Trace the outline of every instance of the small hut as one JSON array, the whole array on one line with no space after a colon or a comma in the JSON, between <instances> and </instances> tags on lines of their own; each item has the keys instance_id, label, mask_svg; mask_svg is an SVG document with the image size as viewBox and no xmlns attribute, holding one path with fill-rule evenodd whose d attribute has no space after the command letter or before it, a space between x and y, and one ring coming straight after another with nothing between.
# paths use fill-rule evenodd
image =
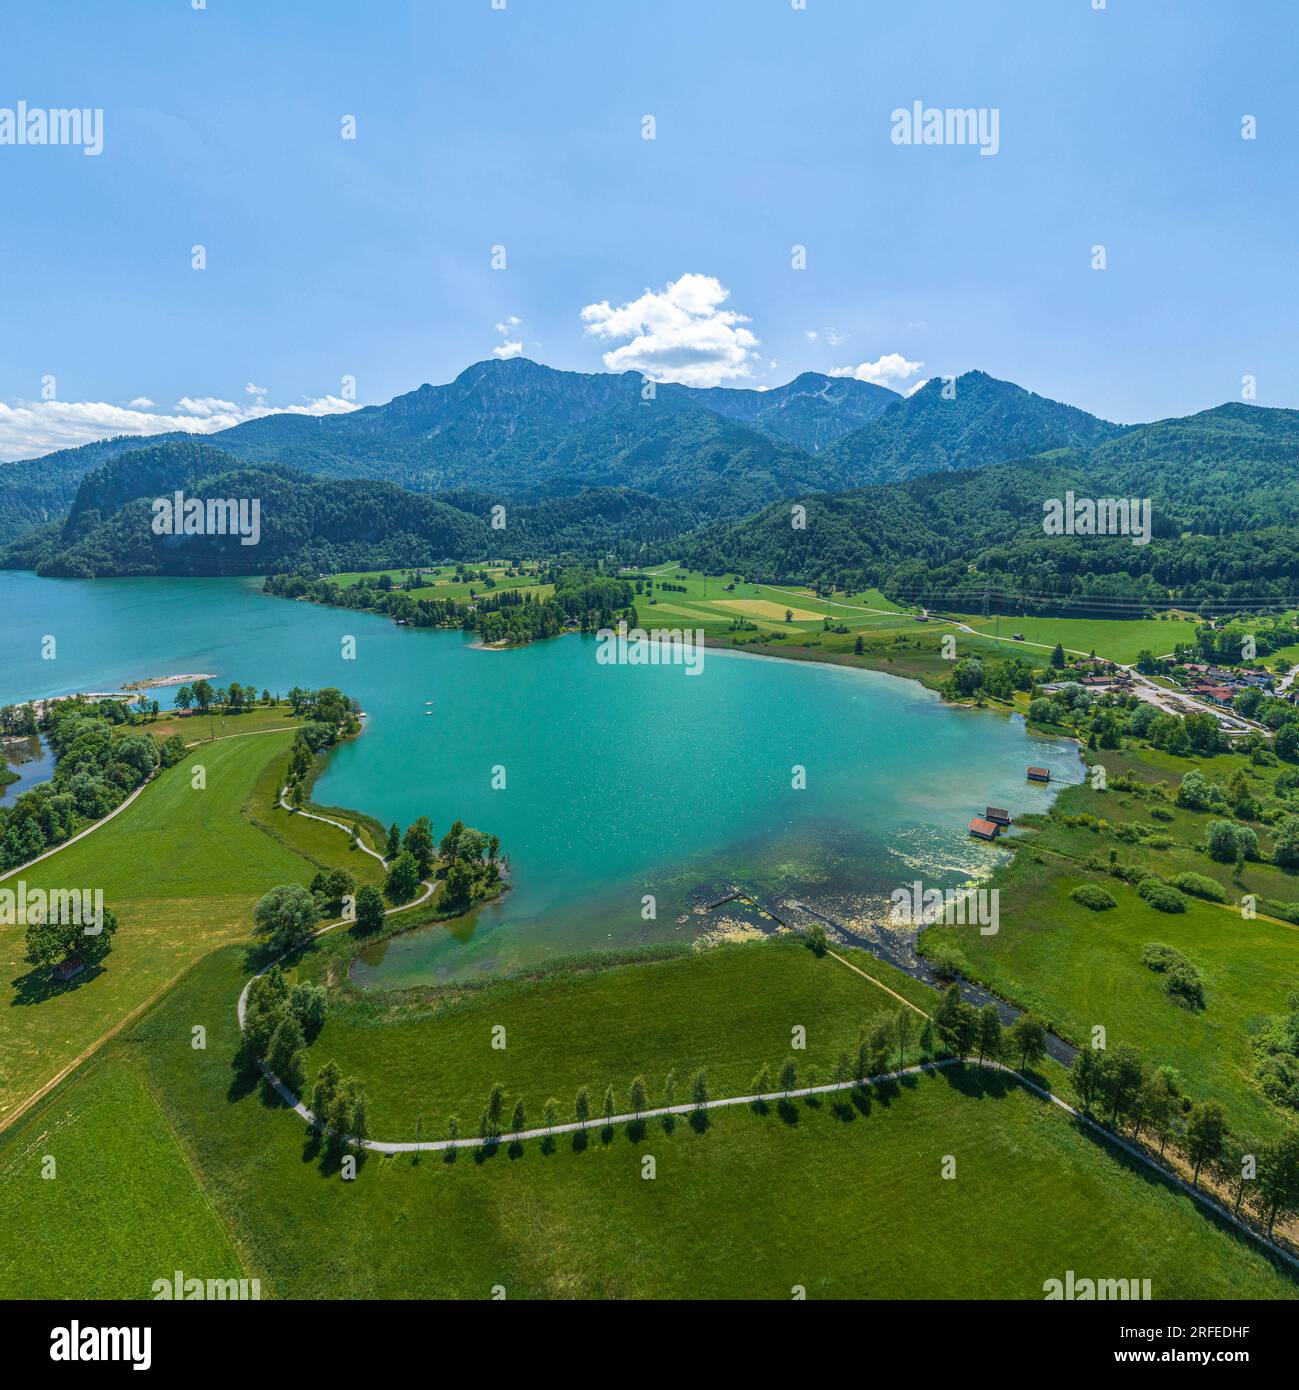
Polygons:
<instances>
[{"instance_id":1,"label":"small hut","mask_svg":"<svg viewBox=\"0 0 1299 1390\"><path fill-rule=\"evenodd\" d=\"M1032 781L1045 783L1050 781L1050 769L1039 766L1029 766L1027 769L1027 778Z\"/></svg>"},{"instance_id":2,"label":"small hut","mask_svg":"<svg viewBox=\"0 0 1299 1390\"><path fill-rule=\"evenodd\" d=\"M971 820L969 827L970 835L990 841L997 839L1000 827L996 823L981 817L976 817Z\"/></svg>"},{"instance_id":3,"label":"small hut","mask_svg":"<svg viewBox=\"0 0 1299 1390\"><path fill-rule=\"evenodd\" d=\"M985 812L985 819L1003 828L1009 828L1011 824L1011 817L1006 809L988 806Z\"/></svg>"}]
</instances>

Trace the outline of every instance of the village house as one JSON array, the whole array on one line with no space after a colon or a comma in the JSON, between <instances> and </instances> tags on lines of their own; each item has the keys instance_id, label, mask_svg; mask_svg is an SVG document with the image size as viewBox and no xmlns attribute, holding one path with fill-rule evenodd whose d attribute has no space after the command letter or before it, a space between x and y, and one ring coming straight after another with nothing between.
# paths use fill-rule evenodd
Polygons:
<instances>
[{"instance_id":1,"label":"village house","mask_svg":"<svg viewBox=\"0 0 1299 1390\"><path fill-rule=\"evenodd\" d=\"M1198 683L1187 688L1189 694L1197 698L1205 699L1220 705L1230 705L1234 697L1234 692L1232 688L1222 685L1214 684Z\"/></svg>"}]
</instances>

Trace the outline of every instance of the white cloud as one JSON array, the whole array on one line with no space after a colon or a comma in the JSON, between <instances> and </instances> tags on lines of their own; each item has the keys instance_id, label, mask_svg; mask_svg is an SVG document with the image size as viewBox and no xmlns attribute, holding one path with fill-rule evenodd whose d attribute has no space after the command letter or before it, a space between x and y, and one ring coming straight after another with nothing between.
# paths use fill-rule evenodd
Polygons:
<instances>
[{"instance_id":1,"label":"white cloud","mask_svg":"<svg viewBox=\"0 0 1299 1390\"><path fill-rule=\"evenodd\" d=\"M329 394L300 405L272 408L259 399L243 406L213 397L182 397L171 414L154 412L147 398L137 397L126 407L104 402L21 401L12 407L0 401L0 459L8 461L39 456L46 453L120 435L150 436L175 431L208 434L249 420L282 413L316 416L351 412L359 406Z\"/></svg>"},{"instance_id":2,"label":"white cloud","mask_svg":"<svg viewBox=\"0 0 1299 1390\"><path fill-rule=\"evenodd\" d=\"M923 367L924 363L919 361L909 361L899 353L884 354L875 362L864 362L855 367L834 368L829 374L836 377L851 377L857 380L887 386L905 380Z\"/></svg>"},{"instance_id":3,"label":"white cloud","mask_svg":"<svg viewBox=\"0 0 1299 1390\"><path fill-rule=\"evenodd\" d=\"M495 324L495 331L505 340L492 349L492 355L501 361L521 357L523 353L523 343L521 339L513 340L509 335L521 325L522 320L517 315L509 315L502 321Z\"/></svg>"},{"instance_id":4,"label":"white cloud","mask_svg":"<svg viewBox=\"0 0 1299 1390\"><path fill-rule=\"evenodd\" d=\"M208 418L218 414L227 414L235 412L239 409L236 403L213 397L197 398L183 397L177 403L177 409L201 418Z\"/></svg>"},{"instance_id":5,"label":"white cloud","mask_svg":"<svg viewBox=\"0 0 1299 1390\"><path fill-rule=\"evenodd\" d=\"M244 389L246 394L256 397L264 397L267 393L267 388L248 382Z\"/></svg>"},{"instance_id":6,"label":"white cloud","mask_svg":"<svg viewBox=\"0 0 1299 1390\"><path fill-rule=\"evenodd\" d=\"M842 334L837 330L831 327L825 330L825 335L827 343L832 347L836 347L843 343L847 338L848 334Z\"/></svg>"},{"instance_id":7,"label":"white cloud","mask_svg":"<svg viewBox=\"0 0 1299 1390\"><path fill-rule=\"evenodd\" d=\"M611 371L634 370L657 382L672 382L699 387L710 387L751 375L750 365L758 339L744 325L750 320L734 311L721 308L730 293L715 277L688 273L658 292L646 289L640 298L614 308L606 301L585 306L580 313L588 334L606 340L631 339L601 356L604 364Z\"/></svg>"},{"instance_id":8,"label":"white cloud","mask_svg":"<svg viewBox=\"0 0 1299 1390\"><path fill-rule=\"evenodd\" d=\"M927 378L919 381L907 388L904 394L909 397L915 394L927 384L931 378Z\"/></svg>"},{"instance_id":9,"label":"white cloud","mask_svg":"<svg viewBox=\"0 0 1299 1390\"><path fill-rule=\"evenodd\" d=\"M815 330L804 330L805 336L809 342L817 342L820 334Z\"/></svg>"}]
</instances>

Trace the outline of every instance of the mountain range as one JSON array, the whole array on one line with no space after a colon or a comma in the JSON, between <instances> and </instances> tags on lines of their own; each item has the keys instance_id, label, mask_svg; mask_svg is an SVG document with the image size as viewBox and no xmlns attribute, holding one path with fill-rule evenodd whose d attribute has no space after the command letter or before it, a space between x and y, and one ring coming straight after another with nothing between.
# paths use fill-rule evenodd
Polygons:
<instances>
[{"instance_id":1,"label":"mountain range","mask_svg":"<svg viewBox=\"0 0 1299 1390\"><path fill-rule=\"evenodd\" d=\"M429 494L470 487L503 499L571 495L589 487L629 487L691 506L698 517L743 516L782 496L854 487L935 469L980 465L1052 447L1089 443L1120 428L977 372L955 379L955 401L944 400L937 381L908 398L874 384L808 372L771 391L657 385L648 393L641 375L561 372L523 358L475 363L446 386L422 386L383 405L325 417L281 414L250 421L202 438L237 461L284 464L318 477L375 479ZM86 473L143 446L183 442L196 436L181 434L105 440L0 468L0 539L13 540L35 527L67 516Z\"/></svg>"},{"instance_id":2,"label":"mountain range","mask_svg":"<svg viewBox=\"0 0 1299 1390\"><path fill-rule=\"evenodd\" d=\"M1019 605L1213 601L1299 591L1299 483L1293 480L1299 413L1238 404L1145 425L1119 426L980 372L931 381L907 398L867 383L806 373L773 391L646 386L641 376L563 372L519 359L477 363L444 387L425 386L384 404L333 417L270 416L217 433L105 441L0 469L0 534L13 537L1 562L50 574L232 573L389 567L487 555L612 554L624 562L676 556L699 568L857 587L877 583L896 597L1011 595ZM255 548L228 537L153 537L148 529L148 502L178 489L197 495L261 498L264 534ZM1150 544L1123 537L1046 536L1042 530L1043 501L1070 493L1152 499ZM806 528L790 526L793 501L806 507Z\"/></svg>"}]
</instances>

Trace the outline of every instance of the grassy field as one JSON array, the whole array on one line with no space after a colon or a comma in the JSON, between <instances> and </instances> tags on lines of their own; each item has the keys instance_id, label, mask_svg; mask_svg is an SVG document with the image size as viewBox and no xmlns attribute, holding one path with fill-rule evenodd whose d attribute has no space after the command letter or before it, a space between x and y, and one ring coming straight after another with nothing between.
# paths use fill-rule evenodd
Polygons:
<instances>
[{"instance_id":1,"label":"grassy field","mask_svg":"<svg viewBox=\"0 0 1299 1390\"><path fill-rule=\"evenodd\" d=\"M876 669L936 684L950 673L951 663L939 651L944 635L955 636L957 657L1007 655L1006 645L962 631L953 622L935 617L920 623L916 612L900 609L876 590L822 597L806 586L744 583L736 575L708 576L669 565L645 571L654 581L654 588L634 595L637 614L642 626L702 628L711 644L735 646L758 653ZM1047 653L1018 646L1019 655L1044 666ZM752 627L736 631L732 625L738 617ZM684 588L685 592L659 588L661 581ZM854 651L859 636L864 646L861 654ZM789 623L784 620L786 610L793 614Z\"/></svg>"},{"instance_id":2,"label":"grassy field","mask_svg":"<svg viewBox=\"0 0 1299 1390\"><path fill-rule=\"evenodd\" d=\"M643 1137L594 1131L584 1144L502 1146L489 1156L367 1158L351 1183L329 1166L296 1118L231 1084L230 1058L237 1042L232 1003L242 979L239 952L226 949L204 960L97 1063L150 1088L195 1176L267 1297L488 1297L499 1283L510 1297L789 1297L797 1284L811 1297L1041 1298L1043 1281L1071 1270L1094 1277L1149 1277L1155 1296L1294 1298L1297 1286L1242 1239L1224 1232L1189 1200L1088 1137L1060 1112L1003 1079L959 1070L869 1092L855 1105L806 1104L711 1114L705 1126L648 1124ZM77 1294L146 1289L159 1272L155 1250L101 1240L110 1228L129 1230L158 1208L157 1195L125 1181L137 1147L110 1140L105 1117L87 1113L76 1145L95 1145L97 1162L80 1180L81 1222L53 1224L62 1268L78 1268ZM77 1106L79 1081L37 1108L0 1142L6 1197L0 1206L0 1293L26 1292L46 1280L23 1238L50 1199L27 1155ZM194 1019L210 1022L206 1051L188 1046ZM179 1196L188 1190L174 1165L158 1182ZM586 1056L592 1040L570 1035L573 1056ZM939 1176L944 1155L956 1157L956 1179ZM53 1138L56 1151L74 1140L66 1124ZM183 1258L218 1260L215 1245ZM657 1163L653 1181L641 1177L647 1154ZM861 981L863 1011L872 987Z\"/></svg>"},{"instance_id":3,"label":"grassy field","mask_svg":"<svg viewBox=\"0 0 1299 1390\"><path fill-rule=\"evenodd\" d=\"M991 880L1000 893L1000 932L990 937L958 927L932 926L925 941L946 940L962 950L974 976L1016 1003L1041 1011L1070 1039L1081 1042L1098 1023L1107 1029L1108 1046L1131 1042L1152 1062L1175 1065L1193 1096L1220 1099L1236 1127L1265 1137L1280 1128L1282 1115L1253 1088L1250 1038L1270 1017L1284 1011L1287 993L1299 978L1299 928L1263 917L1244 921L1237 908L1242 893L1299 901L1299 878L1266 864L1246 864L1241 875L1196 850L1213 815L1170 807L1172 820L1151 822L1149 798L1118 790L1100 792L1085 784L1065 791L1016 857ZM1188 897L1185 914L1155 911L1127 884L1102 871L1112 848L1123 864L1137 864L1168 879L1187 870L1218 881L1232 908ZM1165 942L1186 954L1203 975L1208 1007L1190 1011L1169 999L1159 976L1140 963L1141 950L1150 941ZM1152 752L1106 751L1100 755L1111 778L1126 770L1144 784L1167 779L1172 787L1196 763ZM1112 830L1125 822L1151 824L1174 840L1166 850L1120 841ZM1095 913L1070 900L1069 891L1082 882L1100 882L1118 901L1118 908ZM1225 784L1246 759L1227 754L1199 762L1207 777ZM1105 827L1067 826L1060 817L1088 813L1107 822ZM1260 790L1277 769L1253 769Z\"/></svg>"},{"instance_id":4,"label":"grassy field","mask_svg":"<svg viewBox=\"0 0 1299 1390\"><path fill-rule=\"evenodd\" d=\"M841 1051L855 1052L860 1032L901 1006L828 957L818 959L797 939L728 946L663 962L553 975L534 983L509 982L440 999L401 996L337 1006L308 1053L308 1076L328 1058L365 1080L374 1133L397 1138L413 1138L417 1119L426 1135L444 1138L448 1116L457 1115L464 1133L472 1131L493 1083L505 1084L508 1111L519 1097L536 1123L551 1095L569 1119L578 1087L587 1086L597 1107L610 1083L622 1104L633 1076L643 1073L653 1103L661 1103L664 1078L675 1070L678 1101L684 1101L693 1071L705 1066L713 1094L744 1094L764 1061L774 1077L787 1056L794 1056L804 1078L810 1066L827 1082ZM933 1005L933 991L882 964L872 963L874 974L927 1010ZM790 1052L794 1027L806 1030L806 1051ZM493 1027L505 1027L505 1049L492 1048ZM319 959L307 971L319 975Z\"/></svg>"},{"instance_id":5,"label":"grassy field","mask_svg":"<svg viewBox=\"0 0 1299 1390\"><path fill-rule=\"evenodd\" d=\"M1177 642L1194 643L1197 626L1190 621L1151 619L1110 619L957 615L967 624L984 633L1001 636L1001 646L1010 649L1033 643L1050 648L1060 642L1068 652L1088 654L1094 650L1098 657L1130 665L1144 648L1159 656L1170 654ZM1013 633L1023 633L1024 644L1013 642Z\"/></svg>"},{"instance_id":6,"label":"grassy field","mask_svg":"<svg viewBox=\"0 0 1299 1390\"><path fill-rule=\"evenodd\" d=\"M224 715L217 713L206 715L194 714L181 718L176 711L168 709L168 702L163 700L163 711L157 721L143 726L146 731L161 739L177 732L189 743L236 735L297 726L300 721L296 720L288 704L284 703L268 706L258 705L246 712L236 715Z\"/></svg>"},{"instance_id":7,"label":"grassy field","mask_svg":"<svg viewBox=\"0 0 1299 1390\"><path fill-rule=\"evenodd\" d=\"M643 625L650 625L660 613L675 620L693 619L713 637L729 632L732 619L738 615L756 623L758 632L784 633L788 641L813 639L825 653L851 653L859 632L876 660L901 638L919 654L937 647L943 633L956 633L958 655L1017 653L1038 663L1058 641L1070 652L1091 653L1122 663L1132 663L1143 648L1164 656L1178 642L1193 642L1196 624L1188 618L1111 619L989 616L961 613L931 614L929 623L917 624L915 610L902 610L876 590L822 597L806 586L752 584L732 575L714 576L685 572L678 566L663 566L648 572L656 581L655 589L637 597L637 609ZM849 635L822 632L825 619L850 629ZM686 593L658 589L659 580L685 586ZM986 635L986 642L959 630L958 622ZM793 622L784 622L785 610L793 611ZM1022 633L1025 642L1014 642L1013 633Z\"/></svg>"},{"instance_id":8,"label":"grassy field","mask_svg":"<svg viewBox=\"0 0 1299 1390\"><path fill-rule=\"evenodd\" d=\"M63 1300L88 1294L106 1298L147 1298L152 1280L171 1277L176 1268L199 1278L238 1278L242 1271L238 1253L146 1085L141 1071L121 1055L111 1065L92 1065L42 1107L39 1118L0 1149L0 1229L6 1233L0 1248L0 1296ZM54 1159L53 1176L46 1176L48 1159Z\"/></svg>"},{"instance_id":9,"label":"grassy field","mask_svg":"<svg viewBox=\"0 0 1299 1390\"><path fill-rule=\"evenodd\" d=\"M373 876L370 857L348 851L343 833L270 808L269 802L294 734L286 732L223 740L203 746L151 783L130 807L92 834L8 881L10 887L20 879L30 888L99 888L121 923L112 950L101 968L60 987L25 962L22 926L0 927L0 969L15 991L0 1014L0 1124L12 1110L205 952L249 935L252 904L271 887L284 882L307 883L322 864L344 862L362 877ZM206 769L206 789L192 788L193 767Z\"/></svg>"},{"instance_id":10,"label":"grassy field","mask_svg":"<svg viewBox=\"0 0 1299 1390\"><path fill-rule=\"evenodd\" d=\"M504 588L528 588L534 590L538 599L549 597L553 592L554 585L539 583L536 570L526 566L523 572L512 575L508 573L508 566L498 561L467 566L476 578L460 581L456 577L457 567L453 565L430 568L421 575L426 581L421 587L410 591L413 598L468 600L472 592L485 595ZM372 572L342 572L327 576L331 581L344 587L350 587L362 579L376 579L385 573L395 584L403 583L409 571L398 569ZM477 575L485 573L493 580L495 589L488 588Z\"/></svg>"}]
</instances>

